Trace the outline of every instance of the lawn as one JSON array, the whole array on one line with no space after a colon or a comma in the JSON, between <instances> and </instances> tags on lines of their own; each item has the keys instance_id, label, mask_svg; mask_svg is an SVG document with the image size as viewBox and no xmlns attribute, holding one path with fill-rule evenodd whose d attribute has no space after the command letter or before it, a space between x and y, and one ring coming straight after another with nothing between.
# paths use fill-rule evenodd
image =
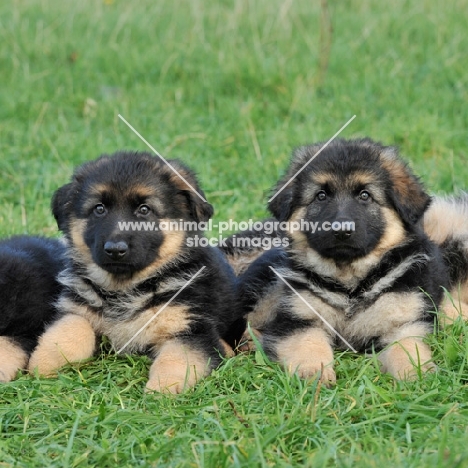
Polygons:
<instances>
[{"instance_id":1,"label":"lawn","mask_svg":"<svg viewBox=\"0 0 468 468\"><path fill-rule=\"evenodd\" d=\"M76 164L119 149L149 149L118 117L120 113L166 158L179 158L198 172L207 198L215 207L215 221L263 218L270 189L285 168L294 146L328 139L355 114L342 137L367 137L398 146L432 193L448 193L468 187L468 35L466 31L468 0L396 0L391 3L374 0L317 1L305 0L145 0L130 2L122 0L19 0L0 3L0 235L24 234L59 235L49 208L51 193L68 180ZM249 467L274 466L445 467L468 466L468 326L461 321L430 338L439 372L411 382L397 382L380 371L376 358L337 353L337 385L331 389L287 375L260 353L232 358L192 390L176 397L143 393L150 361L140 357L116 357L104 343L101 354L91 362L63 370L57 379L38 379L24 375L0 388L0 467L89 466Z\"/></svg>"}]
</instances>

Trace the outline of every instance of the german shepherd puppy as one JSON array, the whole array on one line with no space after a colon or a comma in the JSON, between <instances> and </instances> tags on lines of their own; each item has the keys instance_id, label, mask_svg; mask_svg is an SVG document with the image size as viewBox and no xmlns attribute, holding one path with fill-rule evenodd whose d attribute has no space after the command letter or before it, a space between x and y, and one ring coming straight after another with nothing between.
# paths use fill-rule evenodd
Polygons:
<instances>
[{"instance_id":1,"label":"german shepherd puppy","mask_svg":"<svg viewBox=\"0 0 468 468\"><path fill-rule=\"evenodd\" d=\"M13 380L19 370L26 368L30 354L36 345L39 335L43 332L46 325L55 319L56 313L53 303L58 297L61 288L57 280L57 275L65 266L65 245L60 240L26 236L19 236L0 241L0 382L7 382Z\"/></svg>"},{"instance_id":2,"label":"german shepherd puppy","mask_svg":"<svg viewBox=\"0 0 468 468\"><path fill-rule=\"evenodd\" d=\"M419 372L434 368L429 347L422 340L433 329L436 311L443 298L443 287L449 287L447 272L440 249L423 232L420 222L431 201L419 180L399 157L395 148L384 146L369 139L336 140L323 149L323 143L297 148L286 173L276 186L269 208L277 220L287 222L286 231L290 241L287 249L274 249L261 256L240 276L243 301L248 320L253 328L259 330L264 349L270 357L284 364L288 370L306 378L323 371L322 380L333 384L336 378L333 368L333 348L350 348L361 352L378 350L384 369L398 379L412 378ZM308 224L316 229L303 229Z\"/></svg>"},{"instance_id":3,"label":"german shepherd puppy","mask_svg":"<svg viewBox=\"0 0 468 468\"><path fill-rule=\"evenodd\" d=\"M235 276L218 249L188 246L190 236L202 236L199 223L206 222L213 215L213 207L201 198L202 191L193 172L176 160L170 161L177 174L161 160L146 153L119 152L111 156L105 155L78 168L70 183L57 190L52 201L53 213L69 244L70 266L59 277L64 290L56 303L62 317L45 332L30 360L30 371L38 370L39 374L49 375L68 362L79 361L91 357L96 348L96 337L106 334L116 351L147 353L154 359L149 375L147 390L178 393L193 385L219 364L235 340L233 333L236 321ZM189 224L183 229L166 229L171 222Z\"/></svg>"}]
</instances>

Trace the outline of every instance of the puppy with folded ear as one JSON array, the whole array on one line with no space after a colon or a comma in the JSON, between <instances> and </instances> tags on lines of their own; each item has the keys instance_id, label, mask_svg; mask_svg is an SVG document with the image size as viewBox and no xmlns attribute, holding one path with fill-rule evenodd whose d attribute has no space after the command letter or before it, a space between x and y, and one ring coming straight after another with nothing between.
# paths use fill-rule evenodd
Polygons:
<instances>
[{"instance_id":1,"label":"puppy with folded ear","mask_svg":"<svg viewBox=\"0 0 468 468\"><path fill-rule=\"evenodd\" d=\"M419 180L399 157L395 148L384 146L369 139L354 140L335 140L324 149L322 143L297 148L285 176L277 183L269 209L278 220L289 222L289 245L283 254L277 251L268 252L255 261L240 278L244 309L251 326L259 331L264 349L270 357L282 363L290 371L307 378L323 372L322 379L331 384L336 378L333 366L333 350L350 348L361 352L378 350L384 369L398 379L414 378L419 372L434 369L429 348L423 338L432 331L437 309L442 300L443 288L448 285L448 275L440 250L423 232L420 221L431 201ZM293 229L297 226L316 226L316 229Z\"/></svg>"},{"instance_id":2,"label":"puppy with folded ear","mask_svg":"<svg viewBox=\"0 0 468 468\"><path fill-rule=\"evenodd\" d=\"M198 246L193 239L203 237L199 224L209 219L213 213L211 205L206 202L194 173L179 161L169 161L170 167L158 158L146 153L119 152L111 156L105 155L78 168L70 183L59 189L53 199L52 208L59 227L68 241L71 264L59 278L64 290L56 303L62 317L45 332L30 360L29 369L48 376L65 364L89 358L96 348L96 339L103 335L107 336L116 350L128 353L145 353L153 358L147 388L155 391L178 393L192 386L219 364L237 339L236 324L241 318L235 303L235 276L219 250Z\"/></svg>"}]
</instances>

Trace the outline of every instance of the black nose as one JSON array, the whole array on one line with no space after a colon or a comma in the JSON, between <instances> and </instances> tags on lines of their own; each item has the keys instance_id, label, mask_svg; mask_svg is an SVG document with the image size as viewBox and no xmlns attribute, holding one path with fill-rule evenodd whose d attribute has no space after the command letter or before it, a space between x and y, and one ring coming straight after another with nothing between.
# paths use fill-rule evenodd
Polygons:
<instances>
[{"instance_id":1,"label":"black nose","mask_svg":"<svg viewBox=\"0 0 468 468\"><path fill-rule=\"evenodd\" d=\"M352 232L350 231L334 231L334 235L337 240L345 240L351 237Z\"/></svg>"},{"instance_id":2,"label":"black nose","mask_svg":"<svg viewBox=\"0 0 468 468\"><path fill-rule=\"evenodd\" d=\"M127 253L128 251L128 244L122 241L116 242L107 241L104 246L104 251L105 251L107 255L113 259L120 259L124 257Z\"/></svg>"},{"instance_id":3,"label":"black nose","mask_svg":"<svg viewBox=\"0 0 468 468\"><path fill-rule=\"evenodd\" d=\"M346 240L350 238L353 232L354 222L347 218L343 218L339 217L332 225L332 228L334 232L334 235L337 240L342 241Z\"/></svg>"}]
</instances>

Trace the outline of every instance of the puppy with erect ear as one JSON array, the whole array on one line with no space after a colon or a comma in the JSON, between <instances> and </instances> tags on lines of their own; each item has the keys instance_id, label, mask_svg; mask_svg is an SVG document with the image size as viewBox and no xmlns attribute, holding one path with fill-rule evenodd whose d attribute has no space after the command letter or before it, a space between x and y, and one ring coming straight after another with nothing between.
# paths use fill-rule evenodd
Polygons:
<instances>
[{"instance_id":1,"label":"puppy with erect ear","mask_svg":"<svg viewBox=\"0 0 468 468\"><path fill-rule=\"evenodd\" d=\"M106 334L116 351L128 353L144 353L153 358L146 389L157 391L178 393L192 386L219 364L238 340L238 323L243 320L235 302L235 276L220 251L209 246L203 235L201 223L208 221L214 210L206 200L194 172L177 160L166 162L147 153L122 151L112 155L104 155L79 167L68 184L57 190L52 202L53 213L68 242L71 265L59 278L64 290L56 302L62 318L51 326L41 338L29 364L29 369L48 376L65 364L89 358L95 350L97 338Z\"/></svg>"}]
</instances>

